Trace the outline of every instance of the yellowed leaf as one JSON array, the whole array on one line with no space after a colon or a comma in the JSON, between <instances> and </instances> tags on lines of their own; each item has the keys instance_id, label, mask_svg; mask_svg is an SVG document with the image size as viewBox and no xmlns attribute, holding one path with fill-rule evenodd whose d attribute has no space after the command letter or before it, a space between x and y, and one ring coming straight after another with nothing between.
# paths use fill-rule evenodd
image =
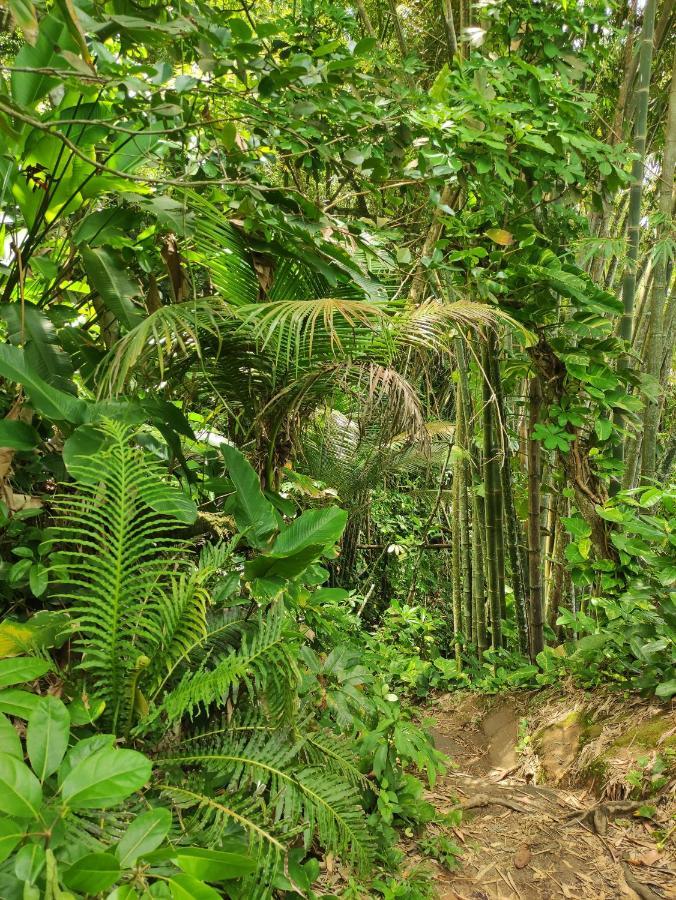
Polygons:
<instances>
[{"instance_id":1,"label":"yellowed leaf","mask_svg":"<svg viewBox=\"0 0 676 900\"><path fill-rule=\"evenodd\" d=\"M505 229L497 228L491 228L484 233L494 242L502 246L510 246L513 242L513 235Z\"/></svg>"}]
</instances>

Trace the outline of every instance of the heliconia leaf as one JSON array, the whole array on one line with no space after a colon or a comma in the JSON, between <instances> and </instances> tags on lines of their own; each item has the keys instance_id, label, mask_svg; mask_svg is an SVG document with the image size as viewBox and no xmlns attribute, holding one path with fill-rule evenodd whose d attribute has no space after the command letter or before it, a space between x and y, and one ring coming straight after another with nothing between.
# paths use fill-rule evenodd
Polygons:
<instances>
[{"instance_id":1,"label":"heliconia leaf","mask_svg":"<svg viewBox=\"0 0 676 900\"><path fill-rule=\"evenodd\" d=\"M64 421L76 424L84 423L87 407L86 402L49 385L29 364L23 350L4 344L0 344L0 375L23 386L35 407L45 416L56 421Z\"/></svg>"},{"instance_id":2,"label":"heliconia leaf","mask_svg":"<svg viewBox=\"0 0 676 900\"><path fill-rule=\"evenodd\" d=\"M0 447L5 447L21 451L27 451L32 449L40 443L40 437L36 430L31 426L23 421L4 419L0 421Z\"/></svg>"},{"instance_id":3,"label":"heliconia leaf","mask_svg":"<svg viewBox=\"0 0 676 900\"><path fill-rule=\"evenodd\" d=\"M308 510L303 513L287 528L279 534L270 552L271 557L280 558L290 556L313 546L324 547L332 544L338 541L345 527L347 520L347 512L341 509L335 508Z\"/></svg>"},{"instance_id":4,"label":"heliconia leaf","mask_svg":"<svg viewBox=\"0 0 676 900\"><path fill-rule=\"evenodd\" d=\"M29 0L8 0L9 8L16 25L20 28L26 41L31 45L35 45L38 34L38 22L34 3Z\"/></svg>"},{"instance_id":5,"label":"heliconia leaf","mask_svg":"<svg viewBox=\"0 0 676 900\"><path fill-rule=\"evenodd\" d=\"M254 539L254 545L263 546L265 538L278 528L278 524L273 505L264 497L257 474L244 455L236 448L228 444L222 444L221 449L229 474L237 491L236 497L232 501L231 506L238 528Z\"/></svg>"}]
</instances>

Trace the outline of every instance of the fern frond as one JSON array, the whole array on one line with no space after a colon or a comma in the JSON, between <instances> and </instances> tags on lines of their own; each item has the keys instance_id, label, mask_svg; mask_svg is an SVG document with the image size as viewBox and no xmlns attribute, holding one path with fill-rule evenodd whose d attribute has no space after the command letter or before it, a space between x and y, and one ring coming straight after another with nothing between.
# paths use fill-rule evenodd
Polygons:
<instances>
[{"instance_id":1,"label":"fern frond","mask_svg":"<svg viewBox=\"0 0 676 900\"><path fill-rule=\"evenodd\" d=\"M303 764L300 752L304 745L303 738L294 743L285 733L268 734L255 732L249 736L231 735L199 742L172 757L158 760L161 766L197 766L205 771L215 784L241 795L261 792L263 786L275 819L286 828L300 826L311 833L315 832L322 846L342 855L363 872L373 859L374 843L363 811L356 798L354 785L345 779L341 765L338 774L331 765L314 766Z\"/></svg>"},{"instance_id":2,"label":"fern frond","mask_svg":"<svg viewBox=\"0 0 676 900\"><path fill-rule=\"evenodd\" d=\"M60 584L59 598L79 622L75 646L82 654L81 666L87 673L88 688L93 695L105 701L104 721L115 733L128 718L134 699L131 684L140 661L153 657L163 641L161 610L165 607L164 586L176 565L168 563L162 552L173 543L168 534L177 523L147 506L146 498L154 496L159 476L146 462L141 449L130 445L130 429L119 423L107 421L97 427L106 439L95 457L85 458L71 469L77 481L77 493L56 501L60 521L51 539L65 549L66 555L58 557L52 568Z\"/></svg>"},{"instance_id":3,"label":"fern frond","mask_svg":"<svg viewBox=\"0 0 676 900\"><path fill-rule=\"evenodd\" d=\"M288 711L292 700L292 689L299 677L292 651L295 647L289 627L289 623L282 604L278 603L252 621L248 634L244 634L239 648L230 650L224 657L219 657L212 668L204 667L197 671L187 671L177 686L167 694L154 716L165 714L169 723L175 721L186 715L193 716L200 708L206 709L216 702L223 704L232 693L244 689L249 695L267 703L269 714L276 718Z\"/></svg>"}]
</instances>

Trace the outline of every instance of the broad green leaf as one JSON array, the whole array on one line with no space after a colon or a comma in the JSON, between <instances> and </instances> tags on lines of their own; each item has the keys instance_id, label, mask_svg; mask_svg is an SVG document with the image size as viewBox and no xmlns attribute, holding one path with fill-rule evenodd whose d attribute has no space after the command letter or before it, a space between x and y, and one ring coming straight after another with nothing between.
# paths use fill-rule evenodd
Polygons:
<instances>
[{"instance_id":1,"label":"broad green leaf","mask_svg":"<svg viewBox=\"0 0 676 900\"><path fill-rule=\"evenodd\" d=\"M25 819L37 819L42 803L42 789L36 777L24 763L7 753L0 753L0 811L14 818Z\"/></svg>"},{"instance_id":2,"label":"broad green leaf","mask_svg":"<svg viewBox=\"0 0 676 900\"><path fill-rule=\"evenodd\" d=\"M40 658L22 657L0 660L0 687L5 687L11 685L31 682L47 673L52 667L48 661Z\"/></svg>"},{"instance_id":3,"label":"broad green leaf","mask_svg":"<svg viewBox=\"0 0 676 900\"><path fill-rule=\"evenodd\" d=\"M105 248L82 248L81 254L88 280L92 288L97 292L107 309L129 330L141 321L141 313L132 302L132 298L141 295L140 286L128 274L121 259Z\"/></svg>"},{"instance_id":4,"label":"broad green leaf","mask_svg":"<svg viewBox=\"0 0 676 900\"><path fill-rule=\"evenodd\" d=\"M106 437L104 432L92 425L87 424L77 427L64 443L62 457L65 465L70 474L82 481L94 481L96 477L96 466L88 466L94 456L100 453L105 444Z\"/></svg>"},{"instance_id":5,"label":"broad green leaf","mask_svg":"<svg viewBox=\"0 0 676 900\"><path fill-rule=\"evenodd\" d=\"M233 504L234 516L239 530L253 536L261 547L264 539L277 529L278 524L273 505L263 496L258 475L240 450L224 443L221 448L229 474L237 491Z\"/></svg>"},{"instance_id":6,"label":"broad green leaf","mask_svg":"<svg viewBox=\"0 0 676 900\"><path fill-rule=\"evenodd\" d=\"M604 646L609 641L609 635L600 633L598 634L587 635L576 642L575 646L576 650L585 651L592 651L597 650Z\"/></svg>"},{"instance_id":7,"label":"broad green leaf","mask_svg":"<svg viewBox=\"0 0 676 900\"><path fill-rule=\"evenodd\" d=\"M0 863L4 862L10 855L23 838L25 833L23 828L11 819L4 818L0 818Z\"/></svg>"},{"instance_id":8,"label":"broad green leaf","mask_svg":"<svg viewBox=\"0 0 676 900\"><path fill-rule=\"evenodd\" d=\"M55 78L44 74L45 70L58 66L58 49L76 49L75 45L70 42L64 25L51 15L46 15L40 22L38 38L34 46L26 45L17 54L11 76L12 95L17 104L29 107L48 93L58 82ZM34 72L30 69L43 70Z\"/></svg>"},{"instance_id":9,"label":"broad green leaf","mask_svg":"<svg viewBox=\"0 0 676 900\"><path fill-rule=\"evenodd\" d=\"M149 781L152 768L150 760L137 751L112 748L102 748L80 762L68 773L61 785L61 796L71 809L105 809L121 802Z\"/></svg>"},{"instance_id":10,"label":"broad green leaf","mask_svg":"<svg viewBox=\"0 0 676 900\"><path fill-rule=\"evenodd\" d=\"M45 866L45 850L41 844L31 842L23 846L16 854L14 869L15 875L25 884L35 884Z\"/></svg>"},{"instance_id":11,"label":"broad green leaf","mask_svg":"<svg viewBox=\"0 0 676 900\"><path fill-rule=\"evenodd\" d=\"M655 688L655 695L665 700L671 699L676 693L676 678L661 683Z\"/></svg>"},{"instance_id":12,"label":"broad green leaf","mask_svg":"<svg viewBox=\"0 0 676 900\"><path fill-rule=\"evenodd\" d=\"M110 853L90 853L79 859L63 873L63 883L69 888L87 895L95 895L113 885L120 875L120 866L117 859Z\"/></svg>"},{"instance_id":13,"label":"broad green leaf","mask_svg":"<svg viewBox=\"0 0 676 900\"><path fill-rule=\"evenodd\" d=\"M201 848L182 848L177 851L174 861L185 873L199 879L211 882L218 882L251 874L256 868L257 864L255 859L242 853L237 853Z\"/></svg>"},{"instance_id":14,"label":"broad green leaf","mask_svg":"<svg viewBox=\"0 0 676 900\"><path fill-rule=\"evenodd\" d=\"M0 421L0 447L6 447L21 451L27 451L32 449L40 443L40 436L34 428L25 422L14 420L4 419Z\"/></svg>"},{"instance_id":15,"label":"broad green leaf","mask_svg":"<svg viewBox=\"0 0 676 900\"><path fill-rule=\"evenodd\" d=\"M140 815L131 823L118 845L116 852L122 868L133 867L138 858L155 849L160 845L167 835L171 826L172 819L171 812L165 808L156 808Z\"/></svg>"},{"instance_id":16,"label":"broad green leaf","mask_svg":"<svg viewBox=\"0 0 676 900\"><path fill-rule=\"evenodd\" d=\"M594 422L594 429L600 441L606 441L611 435L613 430L613 426L610 420L602 418L596 418Z\"/></svg>"},{"instance_id":17,"label":"broad green leaf","mask_svg":"<svg viewBox=\"0 0 676 900\"><path fill-rule=\"evenodd\" d=\"M0 713L0 751L8 754L22 761L23 761L24 753L18 733L9 719L4 714Z\"/></svg>"},{"instance_id":18,"label":"broad green leaf","mask_svg":"<svg viewBox=\"0 0 676 900\"><path fill-rule=\"evenodd\" d=\"M603 519L607 521L619 523L624 522L624 514L621 509L614 507L604 507L597 505L595 508L598 515Z\"/></svg>"},{"instance_id":19,"label":"broad green leaf","mask_svg":"<svg viewBox=\"0 0 676 900\"><path fill-rule=\"evenodd\" d=\"M57 332L52 322L43 311L33 304L26 303L11 303L0 306L0 315L7 321L8 339L12 345L23 345L26 364L30 366L36 374L45 380L54 388L61 388L69 391L70 379L73 373L72 361L60 344Z\"/></svg>"},{"instance_id":20,"label":"broad green leaf","mask_svg":"<svg viewBox=\"0 0 676 900\"><path fill-rule=\"evenodd\" d=\"M44 563L38 562L32 564L29 573L29 585L32 592L35 597L40 597L46 591L49 580L49 571L47 567Z\"/></svg>"},{"instance_id":21,"label":"broad green leaf","mask_svg":"<svg viewBox=\"0 0 676 900\"><path fill-rule=\"evenodd\" d=\"M0 375L23 386L35 407L46 417L56 421L64 421L80 425L85 419L87 405L86 402L53 387L41 378L27 361L24 352L15 347L5 344L0 344Z\"/></svg>"},{"instance_id":22,"label":"broad green leaf","mask_svg":"<svg viewBox=\"0 0 676 900\"><path fill-rule=\"evenodd\" d=\"M174 900L221 900L222 895L213 888L187 874L180 874L173 877L169 882L171 893Z\"/></svg>"},{"instance_id":23,"label":"broad green leaf","mask_svg":"<svg viewBox=\"0 0 676 900\"><path fill-rule=\"evenodd\" d=\"M149 486L144 484L139 492L147 505L152 509L185 524L191 524L195 522L198 511L195 502L188 497L180 487L164 483L158 479L155 483Z\"/></svg>"},{"instance_id":24,"label":"broad green leaf","mask_svg":"<svg viewBox=\"0 0 676 900\"><path fill-rule=\"evenodd\" d=\"M13 688L0 690L0 712L23 719L28 719L36 707L40 699L38 695L24 690Z\"/></svg>"},{"instance_id":25,"label":"broad green leaf","mask_svg":"<svg viewBox=\"0 0 676 900\"><path fill-rule=\"evenodd\" d=\"M48 695L41 698L36 708L28 720L26 736L26 747L33 770L41 782L57 770L67 750L70 730L70 717L66 706L58 698Z\"/></svg>"},{"instance_id":26,"label":"broad green leaf","mask_svg":"<svg viewBox=\"0 0 676 900\"><path fill-rule=\"evenodd\" d=\"M502 246L508 246L512 244L514 239L512 233L500 228L493 228L486 230L485 234L494 242Z\"/></svg>"},{"instance_id":27,"label":"broad green leaf","mask_svg":"<svg viewBox=\"0 0 676 900\"><path fill-rule=\"evenodd\" d=\"M347 520L347 511L337 508L306 510L287 528L279 534L269 554L272 558L281 558L290 556L312 547L324 547L329 546L337 542L342 534Z\"/></svg>"}]
</instances>

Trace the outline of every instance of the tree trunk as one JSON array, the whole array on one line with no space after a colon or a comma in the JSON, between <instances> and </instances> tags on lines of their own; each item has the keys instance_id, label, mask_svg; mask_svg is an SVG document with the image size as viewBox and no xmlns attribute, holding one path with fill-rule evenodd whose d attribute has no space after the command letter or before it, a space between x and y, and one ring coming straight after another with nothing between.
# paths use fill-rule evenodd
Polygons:
<instances>
[{"instance_id":1,"label":"tree trunk","mask_svg":"<svg viewBox=\"0 0 676 900\"><path fill-rule=\"evenodd\" d=\"M486 568L491 631L491 643L494 650L502 647L501 620L500 561L503 551L500 545L502 537L502 502L495 436L494 398L489 379L491 368L490 355L494 345L487 341L482 350L483 381L483 429L486 536ZM502 577L504 583L504 569Z\"/></svg>"},{"instance_id":2,"label":"tree trunk","mask_svg":"<svg viewBox=\"0 0 676 900\"><path fill-rule=\"evenodd\" d=\"M649 94L652 59L656 0L647 0L643 13L643 22L639 45L639 61L638 84L635 94L637 101L637 112L634 134L633 149L636 155L632 167L627 230L628 250L622 288L623 312L620 328L620 336L628 345L632 340L637 268L641 222L641 204L643 187ZM620 362L620 369L625 371L630 368L629 358L625 355ZM623 418L621 411L617 411L615 419L617 425L622 426ZM622 443L618 442L617 459L623 459Z\"/></svg>"},{"instance_id":3,"label":"tree trunk","mask_svg":"<svg viewBox=\"0 0 676 900\"><path fill-rule=\"evenodd\" d=\"M659 209L661 220L658 229L658 241L668 240L672 230L672 218L674 183L674 170L676 163L676 53L674 57L665 132L665 140L661 175L659 187ZM654 264L654 275L650 301L650 317L647 347L646 372L656 380L660 380L665 335L664 331L666 302L668 289L666 253L659 252ZM647 402L644 410L641 475L646 481L654 478L656 466L656 450L661 404L661 396ZM673 337L667 336L671 341L673 350Z\"/></svg>"},{"instance_id":4,"label":"tree trunk","mask_svg":"<svg viewBox=\"0 0 676 900\"><path fill-rule=\"evenodd\" d=\"M530 654L532 661L544 648L542 580L541 523L541 452L540 443L532 437L534 427L538 423L542 401L542 395L539 377L535 375L530 379L529 394L528 480L528 538L529 582L530 590L529 594Z\"/></svg>"}]
</instances>

